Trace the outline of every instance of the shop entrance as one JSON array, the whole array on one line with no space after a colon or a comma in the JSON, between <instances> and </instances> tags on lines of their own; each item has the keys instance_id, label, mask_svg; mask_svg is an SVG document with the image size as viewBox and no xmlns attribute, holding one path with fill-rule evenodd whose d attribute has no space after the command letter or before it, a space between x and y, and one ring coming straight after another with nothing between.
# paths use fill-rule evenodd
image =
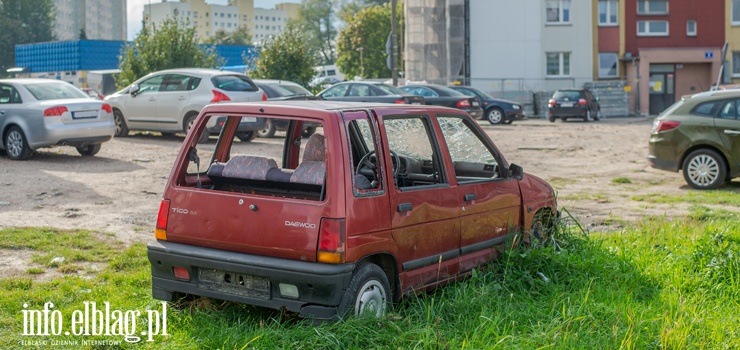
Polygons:
<instances>
[{"instance_id":1,"label":"shop entrance","mask_svg":"<svg viewBox=\"0 0 740 350\"><path fill-rule=\"evenodd\" d=\"M656 115L660 113L675 102L675 65L671 64L651 64L650 67L649 94L649 115Z\"/></svg>"}]
</instances>

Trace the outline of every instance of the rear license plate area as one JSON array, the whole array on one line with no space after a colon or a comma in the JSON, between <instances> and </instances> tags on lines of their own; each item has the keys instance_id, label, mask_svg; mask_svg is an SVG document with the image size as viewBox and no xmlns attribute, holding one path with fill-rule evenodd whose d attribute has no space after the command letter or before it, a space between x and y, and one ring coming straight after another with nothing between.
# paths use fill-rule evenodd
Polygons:
<instances>
[{"instance_id":1,"label":"rear license plate area","mask_svg":"<svg viewBox=\"0 0 740 350\"><path fill-rule=\"evenodd\" d=\"M90 119L97 118L98 114L98 110L87 110L85 111L75 111L71 113L72 117L72 119L76 120L81 119Z\"/></svg>"},{"instance_id":2,"label":"rear license plate area","mask_svg":"<svg viewBox=\"0 0 740 350\"><path fill-rule=\"evenodd\" d=\"M225 293L264 300L270 300L270 281L268 278L230 272L221 270L200 268L198 271L198 287L201 289Z\"/></svg>"},{"instance_id":3,"label":"rear license plate area","mask_svg":"<svg viewBox=\"0 0 740 350\"><path fill-rule=\"evenodd\" d=\"M573 103L571 102L564 102L559 106L568 108L573 107Z\"/></svg>"}]
</instances>

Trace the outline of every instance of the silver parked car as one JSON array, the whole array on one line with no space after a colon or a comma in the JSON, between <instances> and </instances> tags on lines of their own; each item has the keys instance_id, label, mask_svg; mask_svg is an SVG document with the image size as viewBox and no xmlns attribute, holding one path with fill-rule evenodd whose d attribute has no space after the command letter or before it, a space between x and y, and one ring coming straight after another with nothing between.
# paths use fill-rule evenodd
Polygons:
<instances>
[{"instance_id":1,"label":"silver parked car","mask_svg":"<svg viewBox=\"0 0 740 350\"><path fill-rule=\"evenodd\" d=\"M111 104L116 122L116 136L126 136L130 130L140 130L159 131L165 134L173 134L177 132L188 132L201 109L209 103L261 101L262 93L249 77L238 73L213 69L191 68L182 68L159 71L146 75L124 89L106 97L105 101ZM236 136L244 141L249 141L256 137L255 131L264 128L264 118L243 119ZM211 118L206 127L211 134L220 132L224 118ZM204 138L208 138L208 133L204 133Z\"/></svg>"},{"instance_id":2,"label":"silver parked car","mask_svg":"<svg viewBox=\"0 0 740 350\"><path fill-rule=\"evenodd\" d=\"M36 149L60 145L74 146L82 156L92 156L98 153L102 143L111 139L115 130L111 106L103 101L95 100L77 88L65 82L47 79L29 78L25 79L0 79L0 134L2 138L0 149L4 150L9 158L15 160L24 160L30 158Z\"/></svg>"}]
</instances>

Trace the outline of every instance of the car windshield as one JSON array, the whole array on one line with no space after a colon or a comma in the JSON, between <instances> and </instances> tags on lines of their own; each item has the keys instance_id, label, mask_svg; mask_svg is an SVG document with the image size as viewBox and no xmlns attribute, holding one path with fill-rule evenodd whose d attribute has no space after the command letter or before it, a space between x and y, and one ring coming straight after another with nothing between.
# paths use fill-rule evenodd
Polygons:
<instances>
[{"instance_id":1,"label":"car windshield","mask_svg":"<svg viewBox=\"0 0 740 350\"><path fill-rule=\"evenodd\" d=\"M279 85L282 89L290 91L292 93L289 95L297 95L301 96L303 95L310 96L314 95L311 92L300 86L294 85Z\"/></svg>"},{"instance_id":2,"label":"car windshield","mask_svg":"<svg viewBox=\"0 0 740 350\"><path fill-rule=\"evenodd\" d=\"M257 91L258 89L251 81L248 77L241 75L222 75L220 76L216 76L211 79L212 82L215 87L227 91Z\"/></svg>"},{"instance_id":3,"label":"car windshield","mask_svg":"<svg viewBox=\"0 0 740 350\"><path fill-rule=\"evenodd\" d=\"M556 91L553 97L555 99L560 99L567 98L573 100L577 100L581 98L581 94L580 91L572 90L565 90L561 91Z\"/></svg>"},{"instance_id":4,"label":"car windshield","mask_svg":"<svg viewBox=\"0 0 740 350\"><path fill-rule=\"evenodd\" d=\"M375 86L388 94L399 95L404 95L407 93L402 90L398 88L389 85L383 84L376 84Z\"/></svg>"},{"instance_id":5,"label":"car windshield","mask_svg":"<svg viewBox=\"0 0 740 350\"><path fill-rule=\"evenodd\" d=\"M50 83L37 83L24 85L29 92L39 101L48 100L53 100L75 98L91 98L88 95L72 85L65 83L52 82Z\"/></svg>"}]
</instances>

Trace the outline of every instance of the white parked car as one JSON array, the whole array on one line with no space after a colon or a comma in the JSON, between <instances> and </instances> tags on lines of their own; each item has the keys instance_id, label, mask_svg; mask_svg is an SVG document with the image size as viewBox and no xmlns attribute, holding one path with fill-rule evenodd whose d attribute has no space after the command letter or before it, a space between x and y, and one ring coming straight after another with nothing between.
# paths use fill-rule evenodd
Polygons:
<instances>
[{"instance_id":1,"label":"white parked car","mask_svg":"<svg viewBox=\"0 0 740 350\"><path fill-rule=\"evenodd\" d=\"M25 160L30 158L36 149L58 145L74 146L82 156L92 156L98 153L102 143L111 139L115 130L111 106L99 100L95 100L79 89L68 83L56 80L32 78L25 79L0 79L0 134L2 138L0 149L5 151L11 160Z\"/></svg>"},{"instance_id":2,"label":"white parked car","mask_svg":"<svg viewBox=\"0 0 740 350\"><path fill-rule=\"evenodd\" d=\"M263 94L249 77L238 73L213 69L191 68L182 68L159 71L146 75L122 90L106 97L105 100L112 106L116 125L116 136L126 136L130 130L141 130L158 131L168 135L178 132L188 133L201 109L208 104L224 102L241 102L260 101ZM252 121L243 119L236 137L244 141L249 141L256 137L255 131L264 128L264 119L256 118ZM222 125L220 118L212 118L206 128L212 134L220 132ZM204 134L204 140L209 135Z\"/></svg>"}]
</instances>

